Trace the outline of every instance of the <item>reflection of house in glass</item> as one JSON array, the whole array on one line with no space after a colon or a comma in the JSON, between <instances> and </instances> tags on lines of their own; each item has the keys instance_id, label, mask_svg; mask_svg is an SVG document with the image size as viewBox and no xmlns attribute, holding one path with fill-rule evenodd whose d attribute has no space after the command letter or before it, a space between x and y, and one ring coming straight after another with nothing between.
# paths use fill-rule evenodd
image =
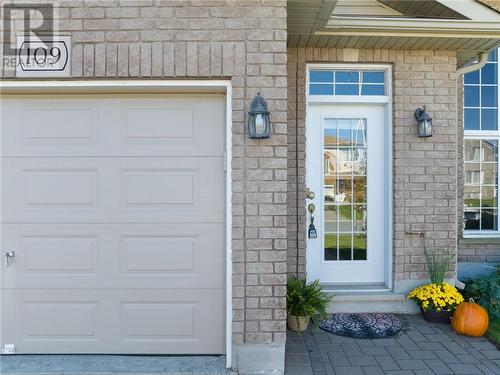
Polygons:
<instances>
[{"instance_id":1,"label":"reflection of house in glass","mask_svg":"<svg viewBox=\"0 0 500 375\"><path fill-rule=\"evenodd\" d=\"M498 141L494 139L466 139L464 146L464 221L465 229L497 230L497 197L498 177L497 173L498 169Z\"/></svg>"},{"instance_id":2,"label":"reflection of house in glass","mask_svg":"<svg viewBox=\"0 0 500 375\"><path fill-rule=\"evenodd\" d=\"M324 140L324 192L325 214L324 224L325 232L325 260L366 260L366 132L365 119L329 119L325 121Z\"/></svg>"},{"instance_id":3,"label":"reflection of house in glass","mask_svg":"<svg viewBox=\"0 0 500 375\"><path fill-rule=\"evenodd\" d=\"M330 121L335 121L335 128L329 128L325 129L324 144L325 142L324 159L325 193L325 201L343 202L346 198L350 196L352 184L350 176L354 175L361 176L366 174L366 140L364 119L341 119Z\"/></svg>"}]
</instances>

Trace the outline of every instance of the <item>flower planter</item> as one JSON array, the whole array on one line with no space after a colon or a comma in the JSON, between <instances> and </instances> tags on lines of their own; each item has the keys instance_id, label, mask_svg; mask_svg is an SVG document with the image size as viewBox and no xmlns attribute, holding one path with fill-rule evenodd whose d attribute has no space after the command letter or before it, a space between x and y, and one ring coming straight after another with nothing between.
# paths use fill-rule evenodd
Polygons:
<instances>
[{"instance_id":1,"label":"flower planter","mask_svg":"<svg viewBox=\"0 0 500 375\"><path fill-rule=\"evenodd\" d=\"M464 299L455 287L447 283L435 283L431 284L426 284L414 289L408 294L407 299L411 299L418 304L422 315L426 321L434 323L447 324L451 324L451 316L453 315L453 311ZM439 309L443 309L440 311L435 311Z\"/></svg>"},{"instance_id":2,"label":"flower planter","mask_svg":"<svg viewBox=\"0 0 500 375\"><path fill-rule=\"evenodd\" d=\"M452 316L451 312L447 311L444 310L439 312L433 311L424 311L421 307L420 309L421 313L425 320L432 323L447 324L451 324L451 316Z\"/></svg>"},{"instance_id":3,"label":"flower planter","mask_svg":"<svg viewBox=\"0 0 500 375\"><path fill-rule=\"evenodd\" d=\"M306 316L300 317L301 316L288 315L287 319L287 323L290 330L297 332L301 332L306 330L308 326L310 320L310 316Z\"/></svg>"}]
</instances>

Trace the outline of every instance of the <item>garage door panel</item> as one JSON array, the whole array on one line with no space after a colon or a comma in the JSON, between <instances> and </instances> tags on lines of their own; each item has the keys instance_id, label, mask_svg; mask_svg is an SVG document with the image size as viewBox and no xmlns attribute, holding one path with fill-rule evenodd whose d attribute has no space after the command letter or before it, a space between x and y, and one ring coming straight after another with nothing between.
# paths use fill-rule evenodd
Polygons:
<instances>
[{"instance_id":1,"label":"garage door panel","mask_svg":"<svg viewBox=\"0 0 500 375\"><path fill-rule=\"evenodd\" d=\"M223 311L223 293L221 289L193 290L140 290L136 291L88 290L69 291L62 289L51 290L25 289L15 293L11 290L3 290L3 342L15 344L16 350L21 353L125 353L148 354L183 354L187 353L210 354L220 354L224 352L222 336L224 316Z\"/></svg>"},{"instance_id":2,"label":"garage door panel","mask_svg":"<svg viewBox=\"0 0 500 375\"><path fill-rule=\"evenodd\" d=\"M2 284L6 288L60 288L62 284L67 288L75 289L84 288L165 288L169 289L182 288L222 288L224 271L223 256L223 224L210 224L47 224L12 224L4 225L2 235L4 248L16 250L16 257L12 260L13 266L4 270Z\"/></svg>"},{"instance_id":3,"label":"garage door panel","mask_svg":"<svg viewBox=\"0 0 500 375\"><path fill-rule=\"evenodd\" d=\"M94 169L67 170L63 169L23 169L21 172L22 191L19 191L22 201L26 207L60 208L61 207L96 207L97 203L96 188L98 170Z\"/></svg>"},{"instance_id":4,"label":"garage door panel","mask_svg":"<svg viewBox=\"0 0 500 375\"><path fill-rule=\"evenodd\" d=\"M125 126L125 135L127 140L183 139L189 139L193 138L195 125L194 121L195 115L194 110L194 106L189 104L168 104L160 102L154 103L151 102L139 104L135 102L132 103L122 102L121 107L122 119Z\"/></svg>"},{"instance_id":5,"label":"garage door panel","mask_svg":"<svg viewBox=\"0 0 500 375\"><path fill-rule=\"evenodd\" d=\"M129 98L124 97L112 98L98 96L92 99L79 97L72 99L57 97L49 99L28 99L24 100L6 99L2 109L2 140L3 154L10 157L19 156L202 156L223 156L224 144L224 105L223 97L155 97Z\"/></svg>"},{"instance_id":6,"label":"garage door panel","mask_svg":"<svg viewBox=\"0 0 500 375\"><path fill-rule=\"evenodd\" d=\"M19 260L21 268L25 268L25 273L39 273L46 274L57 273L67 275L76 274L97 275L97 257L98 237L86 235L48 235L46 233L35 235L23 235L18 246L16 243L11 246L17 250L17 256L22 258ZM7 236L6 242L8 243L11 235L10 232Z\"/></svg>"},{"instance_id":7,"label":"garage door panel","mask_svg":"<svg viewBox=\"0 0 500 375\"><path fill-rule=\"evenodd\" d=\"M83 104L73 104L71 105L61 104L55 107L53 102L50 106L43 107L38 105L28 109L25 114L26 118L24 138L26 142L38 143L43 144L60 142L63 143L75 142L76 144L89 143L95 143L95 139L97 118L97 107L91 104L87 105Z\"/></svg>"},{"instance_id":8,"label":"garage door panel","mask_svg":"<svg viewBox=\"0 0 500 375\"><path fill-rule=\"evenodd\" d=\"M98 302L88 301L76 302L38 301L29 300L22 303L21 311L24 319L26 336L35 339L45 338L60 339L92 339L96 340L98 334L96 325L97 317Z\"/></svg>"},{"instance_id":9,"label":"garage door panel","mask_svg":"<svg viewBox=\"0 0 500 375\"><path fill-rule=\"evenodd\" d=\"M2 249L15 251L15 255L1 273L2 344L14 344L18 353L119 353L142 354L222 354L224 350L224 300L225 116L224 97L220 95L98 95L27 97L2 100L1 123L1 229Z\"/></svg>"},{"instance_id":10,"label":"garage door panel","mask_svg":"<svg viewBox=\"0 0 500 375\"><path fill-rule=\"evenodd\" d=\"M223 222L224 178L223 165L224 161L223 157L155 158L138 158L11 158L3 160L2 182L3 206L3 220L7 222L154 222Z\"/></svg>"}]
</instances>

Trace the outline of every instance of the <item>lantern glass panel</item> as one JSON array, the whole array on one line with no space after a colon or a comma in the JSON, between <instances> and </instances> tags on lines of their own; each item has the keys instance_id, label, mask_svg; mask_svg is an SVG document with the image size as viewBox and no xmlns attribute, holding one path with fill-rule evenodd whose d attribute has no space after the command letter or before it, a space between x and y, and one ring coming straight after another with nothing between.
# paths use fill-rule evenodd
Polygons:
<instances>
[{"instance_id":1,"label":"lantern glass panel","mask_svg":"<svg viewBox=\"0 0 500 375\"><path fill-rule=\"evenodd\" d=\"M424 120L419 122L419 136L422 137L427 137L432 135L432 125L431 121L428 120Z\"/></svg>"},{"instance_id":2,"label":"lantern glass panel","mask_svg":"<svg viewBox=\"0 0 500 375\"><path fill-rule=\"evenodd\" d=\"M266 131L266 125L265 120L262 114L257 114L255 117L255 127L256 135L261 136L265 135Z\"/></svg>"}]
</instances>

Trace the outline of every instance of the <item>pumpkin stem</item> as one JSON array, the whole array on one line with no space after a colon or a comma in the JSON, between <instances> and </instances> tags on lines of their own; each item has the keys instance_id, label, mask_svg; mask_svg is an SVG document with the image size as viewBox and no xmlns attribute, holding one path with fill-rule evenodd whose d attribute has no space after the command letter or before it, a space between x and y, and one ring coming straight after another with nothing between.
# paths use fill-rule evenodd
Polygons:
<instances>
[{"instance_id":1,"label":"pumpkin stem","mask_svg":"<svg viewBox=\"0 0 500 375\"><path fill-rule=\"evenodd\" d=\"M469 301L468 299L469 303L475 303L474 299L471 297L470 299L469 297Z\"/></svg>"}]
</instances>

